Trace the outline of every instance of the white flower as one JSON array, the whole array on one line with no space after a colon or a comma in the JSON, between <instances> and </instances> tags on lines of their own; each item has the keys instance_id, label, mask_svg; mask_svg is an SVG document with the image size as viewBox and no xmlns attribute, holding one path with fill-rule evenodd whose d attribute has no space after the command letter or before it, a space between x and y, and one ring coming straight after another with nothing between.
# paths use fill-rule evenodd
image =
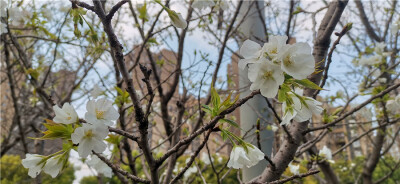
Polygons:
<instances>
[{"instance_id":1,"label":"white flower","mask_svg":"<svg viewBox=\"0 0 400 184\"><path fill-rule=\"evenodd\" d=\"M50 21L53 19L52 10L47 8L43 8L41 12L44 18L45 18Z\"/></svg>"},{"instance_id":2,"label":"white flower","mask_svg":"<svg viewBox=\"0 0 400 184\"><path fill-rule=\"evenodd\" d=\"M294 174L294 175L298 175L299 173L299 171L300 165L294 165L291 163L288 165L289 167L290 172Z\"/></svg>"},{"instance_id":3,"label":"white flower","mask_svg":"<svg viewBox=\"0 0 400 184\"><path fill-rule=\"evenodd\" d=\"M386 45L384 42L380 42L378 43L377 43L374 49L374 51L378 54L382 54L384 51L384 47L385 49Z\"/></svg>"},{"instance_id":4,"label":"white flower","mask_svg":"<svg viewBox=\"0 0 400 184\"><path fill-rule=\"evenodd\" d=\"M382 59L382 56L378 55L375 55L370 57L362 56L360 59L358 63L360 65L372 65L376 64L381 63Z\"/></svg>"},{"instance_id":5,"label":"white flower","mask_svg":"<svg viewBox=\"0 0 400 184\"><path fill-rule=\"evenodd\" d=\"M107 138L107 136L109 132L106 126L98 126L86 123L81 127L77 128L75 131L71 136L72 142L75 144L79 144L78 147L78 152L80 157L85 158L92 152L92 150L96 152L97 153L101 153L106 149L106 145L103 141L106 136Z\"/></svg>"},{"instance_id":6,"label":"white flower","mask_svg":"<svg viewBox=\"0 0 400 184\"><path fill-rule=\"evenodd\" d=\"M194 0L193 4L192 5L193 8L202 9L206 9L204 8L215 6L215 4L213 0Z\"/></svg>"},{"instance_id":7,"label":"white flower","mask_svg":"<svg viewBox=\"0 0 400 184\"><path fill-rule=\"evenodd\" d=\"M7 13L8 1L2 0L0 2L0 17L6 17L7 15Z\"/></svg>"},{"instance_id":8,"label":"white flower","mask_svg":"<svg viewBox=\"0 0 400 184\"><path fill-rule=\"evenodd\" d=\"M195 174L197 171L197 167L193 166L189 168L188 168L184 174L184 178L186 178L190 176L191 174Z\"/></svg>"},{"instance_id":9,"label":"white flower","mask_svg":"<svg viewBox=\"0 0 400 184\"><path fill-rule=\"evenodd\" d=\"M101 89L103 88L101 88L96 84L95 84L92 91L90 92L91 96L95 99L99 96L103 94L104 90Z\"/></svg>"},{"instance_id":10,"label":"white flower","mask_svg":"<svg viewBox=\"0 0 400 184\"><path fill-rule=\"evenodd\" d=\"M277 56L278 60L281 61L281 66L282 70L296 79L304 79L309 75L313 73L314 71L315 64L313 56L311 54L311 47L306 43L297 43L293 45L288 45L283 48L281 52L280 50Z\"/></svg>"},{"instance_id":11,"label":"white flower","mask_svg":"<svg viewBox=\"0 0 400 184\"><path fill-rule=\"evenodd\" d=\"M227 166L231 168L238 169L242 168L245 166L249 168L257 164L260 160L264 159L264 153L259 150L258 148L253 145L252 147L248 146L248 152L247 154L243 147L239 146L235 146L232 151L230 155L230 159L227 165Z\"/></svg>"},{"instance_id":12,"label":"white flower","mask_svg":"<svg viewBox=\"0 0 400 184\"><path fill-rule=\"evenodd\" d=\"M10 8L8 9L9 17L12 21L13 20L12 22L16 21L20 21L23 20L23 12L19 9L21 8L15 7Z\"/></svg>"},{"instance_id":13,"label":"white flower","mask_svg":"<svg viewBox=\"0 0 400 184\"><path fill-rule=\"evenodd\" d=\"M58 107L58 105L53 106L53 109L55 113L55 117L53 119L54 122L66 124L70 124L74 123L78 121L78 116L73 106L72 106L68 103L64 103L62 109Z\"/></svg>"},{"instance_id":14,"label":"white flower","mask_svg":"<svg viewBox=\"0 0 400 184\"><path fill-rule=\"evenodd\" d=\"M387 45L383 42L380 42L376 44L374 51L378 54L384 56L388 56L392 53L390 52L384 52L384 50L386 46Z\"/></svg>"},{"instance_id":15,"label":"white flower","mask_svg":"<svg viewBox=\"0 0 400 184\"><path fill-rule=\"evenodd\" d=\"M173 170L174 173L178 173L181 169L182 168L177 165L176 164Z\"/></svg>"},{"instance_id":16,"label":"white flower","mask_svg":"<svg viewBox=\"0 0 400 184\"><path fill-rule=\"evenodd\" d=\"M210 163L209 155L204 153L201 155L201 161L207 165L211 164ZM211 161L214 162L214 160L212 156L211 157Z\"/></svg>"},{"instance_id":17,"label":"white flower","mask_svg":"<svg viewBox=\"0 0 400 184\"><path fill-rule=\"evenodd\" d=\"M326 146L325 146L319 151L319 155L324 157L328 160L332 160L332 153L330 149Z\"/></svg>"},{"instance_id":18,"label":"white flower","mask_svg":"<svg viewBox=\"0 0 400 184\"><path fill-rule=\"evenodd\" d=\"M282 106L282 112L284 112L284 116L283 114L281 125L283 125L281 126L290 124L290 121L296 116L297 112L295 110L291 109L289 109L289 110L285 112L286 107L285 109L283 105ZM284 104L286 105L286 101Z\"/></svg>"},{"instance_id":19,"label":"white flower","mask_svg":"<svg viewBox=\"0 0 400 184\"><path fill-rule=\"evenodd\" d=\"M314 99L309 97L305 97L305 99L304 99L307 105L307 106L304 105L303 104L301 109L297 111L297 114L295 118L294 116L294 120L300 122L309 120L312 118L312 114L313 114L317 115L322 113L323 109L322 106L321 108L322 103Z\"/></svg>"},{"instance_id":20,"label":"white flower","mask_svg":"<svg viewBox=\"0 0 400 184\"><path fill-rule=\"evenodd\" d=\"M95 169L98 173L102 173L105 176L109 178L113 177L112 176L112 169L97 156L96 155L92 155L91 158L91 160L87 162L87 164Z\"/></svg>"},{"instance_id":21,"label":"white flower","mask_svg":"<svg viewBox=\"0 0 400 184\"><path fill-rule=\"evenodd\" d=\"M244 69L249 63L255 63L259 62L260 58L262 54L261 46L257 43L253 41L250 40L246 40L243 44L240 49L240 55L241 55L245 58L239 60L238 66L240 69Z\"/></svg>"},{"instance_id":22,"label":"white flower","mask_svg":"<svg viewBox=\"0 0 400 184\"><path fill-rule=\"evenodd\" d=\"M271 125L271 129L274 133L275 132L279 129L277 126L273 125Z\"/></svg>"},{"instance_id":23,"label":"white flower","mask_svg":"<svg viewBox=\"0 0 400 184\"><path fill-rule=\"evenodd\" d=\"M224 160L223 159L220 155L219 153L216 153L218 163L220 163Z\"/></svg>"},{"instance_id":24,"label":"white flower","mask_svg":"<svg viewBox=\"0 0 400 184\"><path fill-rule=\"evenodd\" d=\"M260 63L256 63L249 66L248 75L249 80L252 82L251 87L250 85L250 90L255 90L260 89L262 95L268 98L274 98L276 95L278 91L279 87L284 81L284 77L283 73L280 69L279 66L274 65L267 62L262 62Z\"/></svg>"},{"instance_id":25,"label":"white flower","mask_svg":"<svg viewBox=\"0 0 400 184\"><path fill-rule=\"evenodd\" d=\"M387 79L385 78L378 78L378 81L381 83L386 83Z\"/></svg>"},{"instance_id":26,"label":"white flower","mask_svg":"<svg viewBox=\"0 0 400 184\"><path fill-rule=\"evenodd\" d=\"M252 147L248 147L248 157L252 162L252 164L247 166L248 167L252 167L252 166L257 164L259 161L264 159L265 154L255 146L253 144Z\"/></svg>"},{"instance_id":27,"label":"white flower","mask_svg":"<svg viewBox=\"0 0 400 184\"><path fill-rule=\"evenodd\" d=\"M287 109L287 105L285 101L282 105L282 112L284 112L284 115L282 119L281 125L285 125L289 124L291 119L293 119L298 122L301 122L306 121L311 119L313 114L317 115L322 113L323 109L322 106L321 108L322 103L312 98L308 97L304 97L304 102L307 104L302 104L300 100L297 96L290 92L288 95L292 98L293 104L289 109ZM295 93L299 95L302 95L303 93L301 89L297 88Z\"/></svg>"},{"instance_id":28,"label":"white flower","mask_svg":"<svg viewBox=\"0 0 400 184\"><path fill-rule=\"evenodd\" d=\"M389 112L393 113L397 113L395 112L400 111L400 95L397 95L394 100L388 100L386 104L386 108Z\"/></svg>"},{"instance_id":29,"label":"white flower","mask_svg":"<svg viewBox=\"0 0 400 184\"><path fill-rule=\"evenodd\" d=\"M265 53L269 59L270 59L275 62L280 62L275 60L277 59L276 56L283 50L285 50L286 42L288 38L287 36L271 36L268 43L265 43L262 49L263 53Z\"/></svg>"},{"instance_id":30,"label":"white flower","mask_svg":"<svg viewBox=\"0 0 400 184\"><path fill-rule=\"evenodd\" d=\"M174 12L176 11L171 10L167 12L169 13L168 14L171 19L171 24L176 27L178 28L182 28L183 29L187 27L187 23L185 19L183 19L182 15L179 13Z\"/></svg>"},{"instance_id":31,"label":"white flower","mask_svg":"<svg viewBox=\"0 0 400 184\"><path fill-rule=\"evenodd\" d=\"M43 165L44 167L44 162L41 163L41 162L43 159L41 155L33 154L26 154L26 158L22 160L22 164L24 167L29 169L28 174L30 177L35 178L41 172Z\"/></svg>"},{"instance_id":32,"label":"white flower","mask_svg":"<svg viewBox=\"0 0 400 184\"><path fill-rule=\"evenodd\" d=\"M102 125L102 124L110 126L114 125L112 121L119 119L119 114L116 109L112 106L112 102L110 101L105 98L102 98L98 100L91 100L88 102L86 107L88 112L85 113L85 119L89 122L93 123L97 125Z\"/></svg>"},{"instance_id":33,"label":"white flower","mask_svg":"<svg viewBox=\"0 0 400 184\"><path fill-rule=\"evenodd\" d=\"M56 156L47 160L47 161L43 169L45 173L46 173L52 176L52 178L54 178L58 175L61 170L63 166L63 162L59 158L55 158L58 156Z\"/></svg>"}]
</instances>

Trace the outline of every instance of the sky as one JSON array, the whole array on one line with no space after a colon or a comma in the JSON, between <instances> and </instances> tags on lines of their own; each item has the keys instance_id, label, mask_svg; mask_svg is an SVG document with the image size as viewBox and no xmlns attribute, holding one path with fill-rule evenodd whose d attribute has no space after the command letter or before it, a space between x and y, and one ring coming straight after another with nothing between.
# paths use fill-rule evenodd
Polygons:
<instances>
[{"instance_id":1,"label":"sky","mask_svg":"<svg viewBox=\"0 0 400 184\"><path fill-rule=\"evenodd\" d=\"M209 54L209 60L213 61L217 60L219 48L214 46L210 46L207 34L199 29L188 34L185 43L185 51L183 59L183 68L187 67L195 60L199 60L199 56L195 59L193 54L195 50L204 52ZM130 49L135 45L131 43L140 43L140 39L138 31L132 25L132 19L127 16L127 10L128 6L124 4L124 8L121 21L126 21L116 30L124 36L123 40L129 40L125 43L125 51ZM350 71L347 66L350 65L353 58L349 55L335 52L333 56L334 61L331 66L330 74L330 78L337 78L345 81L348 72ZM312 46L313 31L312 20L309 14L299 14L297 19L298 27L295 31L295 35L297 42L306 42ZM280 1L282 2L273 1L274 5L266 10L266 14L267 18L271 18L278 17L276 22L270 24L272 31L276 34L282 34L282 27L285 27L286 16L284 11L280 12L279 9L287 9L288 1ZM81 169L75 172L77 179L73 182L77 184L81 177L92 175L96 172L89 168L79 160L78 154L74 151L71 152L71 162ZM172 47L175 52L178 46L176 37L172 36L166 38L163 45L151 49L154 51L158 51L162 49ZM300 6L307 11L314 11L325 5L320 1L303 1ZM106 74L110 71L109 66L112 66L110 58L103 58L104 62L98 62L95 66L99 69L100 73ZM226 73L226 66L230 62L231 52L226 49L219 76L225 79ZM332 83L323 90L320 95L332 95L342 88L338 83ZM85 98L74 103L77 108L78 115L83 118L86 111L85 104L88 99ZM181 13L185 17L187 9L184 5L175 0L172 4L171 9ZM348 38L343 38L342 44L338 46L337 50L341 52L346 52L346 46L349 42ZM234 41L229 41L227 45L235 51L240 49ZM322 10L320 13L316 14L315 18L316 22L320 22L326 10ZM165 11L160 18L165 24L169 24L169 19ZM98 81L97 75L91 73L88 78L89 81ZM344 21L350 21L352 17L348 17L349 13L344 12ZM357 90L357 86L349 86L349 88L354 94ZM198 71L204 71L207 65L205 64L198 67ZM150 16L159 9L149 9ZM198 25L191 23L189 28L194 28ZM135 1L133 5L142 3L144 1ZM337 25L336 30L339 31L342 27ZM108 87L112 88L114 84L110 82ZM38 3L45 3L49 1L42 0ZM362 97L357 100L361 101L367 97ZM198 76L192 80L200 80ZM164 42L156 37L158 42ZM337 37L332 36L333 42ZM190 73L184 73L187 77ZM201 12L206 13L209 9ZM77 93L74 97L81 95ZM71 5L67 4L66 9ZM59 18L56 14L54 18ZM212 67L210 71L214 71Z\"/></svg>"}]
</instances>

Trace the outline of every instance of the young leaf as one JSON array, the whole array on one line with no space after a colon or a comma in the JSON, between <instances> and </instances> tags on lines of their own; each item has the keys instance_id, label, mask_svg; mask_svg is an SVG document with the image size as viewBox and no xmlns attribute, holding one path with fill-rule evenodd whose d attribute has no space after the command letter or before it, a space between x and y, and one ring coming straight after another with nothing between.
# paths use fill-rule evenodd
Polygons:
<instances>
[{"instance_id":1,"label":"young leaf","mask_svg":"<svg viewBox=\"0 0 400 184\"><path fill-rule=\"evenodd\" d=\"M35 139L43 140L48 139L55 139L59 138L64 139L68 139L70 138L73 131L72 125L65 125L53 122L52 120L46 119L45 119L47 123L43 123L43 124L48 130L42 133L45 135L39 138L32 138Z\"/></svg>"},{"instance_id":2,"label":"young leaf","mask_svg":"<svg viewBox=\"0 0 400 184\"><path fill-rule=\"evenodd\" d=\"M218 109L220 105L220 98L217 92L213 86L211 89L211 100L213 107Z\"/></svg>"},{"instance_id":3,"label":"young leaf","mask_svg":"<svg viewBox=\"0 0 400 184\"><path fill-rule=\"evenodd\" d=\"M324 90L321 87L311 81L307 79L304 79L300 80L294 80L295 82L296 83L308 88L320 90Z\"/></svg>"},{"instance_id":4,"label":"young leaf","mask_svg":"<svg viewBox=\"0 0 400 184\"><path fill-rule=\"evenodd\" d=\"M289 88L286 84L282 84L278 92L278 101L281 102L285 102L287 99L287 92L290 92L290 86Z\"/></svg>"},{"instance_id":5,"label":"young leaf","mask_svg":"<svg viewBox=\"0 0 400 184\"><path fill-rule=\"evenodd\" d=\"M238 124L235 122L231 120L227 119L221 119L221 121L225 122L237 128L240 128Z\"/></svg>"}]
</instances>

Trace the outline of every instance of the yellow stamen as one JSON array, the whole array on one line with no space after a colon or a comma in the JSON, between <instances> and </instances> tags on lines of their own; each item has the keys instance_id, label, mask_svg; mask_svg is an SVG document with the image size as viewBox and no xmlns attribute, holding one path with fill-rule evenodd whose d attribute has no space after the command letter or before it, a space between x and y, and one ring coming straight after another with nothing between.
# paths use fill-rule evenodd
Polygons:
<instances>
[{"instance_id":1,"label":"yellow stamen","mask_svg":"<svg viewBox=\"0 0 400 184\"><path fill-rule=\"evenodd\" d=\"M96 109L95 113L96 111L96 118L99 119L104 119L104 115L105 111L100 111Z\"/></svg>"},{"instance_id":2,"label":"yellow stamen","mask_svg":"<svg viewBox=\"0 0 400 184\"><path fill-rule=\"evenodd\" d=\"M272 55L273 54L277 54L277 48L276 47L270 51Z\"/></svg>"},{"instance_id":3,"label":"yellow stamen","mask_svg":"<svg viewBox=\"0 0 400 184\"><path fill-rule=\"evenodd\" d=\"M284 58L283 62L285 66L289 66L293 64L293 60L292 62L290 55L288 55Z\"/></svg>"},{"instance_id":4,"label":"yellow stamen","mask_svg":"<svg viewBox=\"0 0 400 184\"><path fill-rule=\"evenodd\" d=\"M92 130L89 130L85 132L85 137L89 138L92 137L93 137L93 133Z\"/></svg>"},{"instance_id":5,"label":"yellow stamen","mask_svg":"<svg viewBox=\"0 0 400 184\"><path fill-rule=\"evenodd\" d=\"M264 73L263 78L266 80L272 79L273 78L273 74L272 71L268 71Z\"/></svg>"}]
</instances>

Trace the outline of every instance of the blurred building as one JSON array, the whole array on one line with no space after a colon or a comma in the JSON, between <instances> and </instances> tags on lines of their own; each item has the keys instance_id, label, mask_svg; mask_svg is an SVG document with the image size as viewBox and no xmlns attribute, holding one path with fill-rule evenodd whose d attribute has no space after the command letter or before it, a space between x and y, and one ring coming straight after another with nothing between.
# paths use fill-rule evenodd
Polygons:
<instances>
[{"instance_id":1,"label":"blurred building","mask_svg":"<svg viewBox=\"0 0 400 184\"><path fill-rule=\"evenodd\" d=\"M44 141L31 139L28 137L38 137L43 135L38 132L34 132L44 127L39 124L44 122L34 121L38 124L32 124L32 118L37 118L38 113L34 109L43 105L41 102L38 102L38 97L33 94L31 86L27 85L28 81L24 73L20 71L14 70L14 86L21 118L21 125L24 130L25 140L27 147L30 152L38 153L44 155L48 155L62 149L62 145L61 140L48 140ZM1 135L2 140L6 140L7 144L15 143L10 150L7 151L6 154L17 154L24 157L25 156L21 141L15 141L16 140L20 140L19 126L17 126L10 86L7 75L3 71L1 75L2 82L0 87L1 89L1 105L0 109ZM64 97L74 83L74 72L66 70L60 70L56 72L50 72L45 83L44 87L51 95L54 101L58 102ZM42 74L39 78L41 82L44 78L43 71ZM43 67L42 70L47 72L48 67ZM8 138L11 133L13 135Z\"/></svg>"}]
</instances>

